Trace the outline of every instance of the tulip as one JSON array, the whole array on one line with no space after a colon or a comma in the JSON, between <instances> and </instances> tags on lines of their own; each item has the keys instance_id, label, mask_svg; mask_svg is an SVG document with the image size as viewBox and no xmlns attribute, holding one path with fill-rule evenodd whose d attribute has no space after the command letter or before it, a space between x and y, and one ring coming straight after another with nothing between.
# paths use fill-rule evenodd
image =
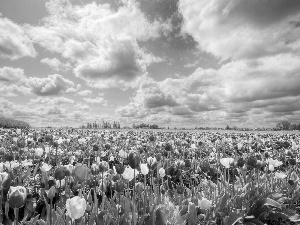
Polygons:
<instances>
[{"instance_id":1,"label":"tulip","mask_svg":"<svg viewBox=\"0 0 300 225\"><path fill-rule=\"evenodd\" d=\"M134 177L134 169L133 169L130 167L126 167L122 175L124 179L131 181Z\"/></svg>"},{"instance_id":2,"label":"tulip","mask_svg":"<svg viewBox=\"0 0 300 225\"><path fill-rule=\"evenodd\" d=\"M61 180L65 178L67 171L67 169L65 167L61 166L57 168L56 168L54 176L56 180Z\"/></svg>"},{"instance_id":3,"label":"tulip","mask_svg":"<svg viewBox=\"0 0 300 225\"><path fill-rule=\"evenodd\" d=\"M93 146L93 151L99 151L99 146L95 144Z\"/></svg>"},{"instance_id":4,"label":"tulip","mask_svg":"<svg viewBox=\"0 0 300 225\"><path fill-rule=\"evenodd\" d=\"M198 205L201 209L206 210L210 208L211 208L212 204L213 203L205 198L202 198L202 200L198 201Z\"/></svg>"},{"instance_id":5,"label":"tulip","mask_svg":"<svg viewBox=\"0 0 300 225\"><path fill-rule=\"evenodd\" d=\"M43 172L47 172L51 170L52 166L50 166L50 165L46 163L42 163L42 167L41 165L40 170Z\"/></svg>"},{"instance_id":6,"label":"tulip","mask_svg":"<svg viewBox=\"0 0 300 225\"><path fill-rule=\"evenodd\" d=\"M67 199L66 204L66 206L67 212L69 216L73 221L80 218L84 215L86 208L86 200L83 198L78 197L80 196L76 196L70 199Z\"/></svg>"},{"instance_id":7,"label":"tulip","mask_svg":"<svg viewBox=\"0 0 300 225\"><path fill-rule=\"evenodd\" d=\"M143 175L147 175L149 173L149 169L147 164L140 164L140 168L141 172Z\"/></svg>"},{"instance_id":8,"label":"tulip","mask_svg":"<svg viewBox=\"0 0 300 225\"><path fill-rule=\"evenodd\" d=\"M221 160L220 158L220 162L225 168L229 169L232 164L234 163L234 159L232 158L222 158Z\"/></svg>"},{"instance_id":9,"label":"tulip","mask_svg":"<svg viewBox=\"0 0 300 225\"><path fill-rule=\"evenodd\" d=\"M271 172L275 170L273 169L275 169L273 165L269 165L269 171L271 171Z\"/></svg>"},{"instance_id":10,"label":"tulip","mask_svg":"<svg viewBox=\"0 0 300 225\"><path fill-rule=\"evenodd\" d=\"M271 158L269 158L266 162L270 164L268 165L273 165L274 167L278 167L282 165L283 163L280 161L276 159L275 160Z\"/></svg>"},{"instance_id":11,"label":"tulip","mask_svg":"<svg viewBox=\"0 0 300 225\"><path fill-rule=\"evenodd\" d=\"M99 172L102 173L108 170L108 163L106 161L102 161L99 165Z\"/></svg>"},{"instance_id":12,"label":"tulip","mask_svg":"<svg viewBox=\"0 0 300 225\"><path fill-rule=\"evenodd\" d=\"M139 155L135 152L131 151L133 152L130 152L128 159L129 163L129 166L133 169L137 169L139 167L140 163L140 159Z\"/></svg>"},{"instance_id":13,"label":"tulip","mask_svg":"<svg viewBox=\"0 0 300 225\"><path fill-rule=\"evenodd\" d=\"M79 180L79 181L83 181L87 180L89 176L90 170L86 165L79 164L75 166L74 173L75 178Z\"/></svg>"},{"instance_id":14,"label":"tulip","mask_svg":"<svg viewBox=\"0 0 300 225\"><path fill-rule=\"evenodd\" d=\"M159 174L161 178L165 177L166 173L165 175L165 169L164 168L160 168L159 170Z\"/></svg>"},{"instance_id":15,"label":"tulip","mask_svg":"<svg viewBox=\"0 0 300 225\"><path fill-rule=\"evenodd\" d=\"M127 158L127 154L128 155L124 150L120 150L119 153L119 157L124 159Z\"/></svg>"},{"instance_id":16,"label":"tulip","mask_svg":"<svg viewBox=\"0 0 300 225\"><path fill-rule=\"evenodd\" d=\"M91 169L92 175L97 175L99 172L99 168L98 164L94 163L93 165L92 163Z\"/></svg>"},{"instance_id":17,"label":"tulip","mask_svg":"<svg viewBox=\"0 0 300 225\"><path fill-rule=\"evenodd\" d=\"M53 200L54 196L55 198L56 189L53 185L48 191L47 196L49 199Z\"/></svg>"},{"instance_id":18,"label":"tulip","mask_svg":"<svg viewBox=\"0 0 300 225\"><path fill-rule=\"evenodd\" d=\"M0 188L2 187L4 189L8 189L10 187L11 179L9 174L5 172L1 173L0 174Z\"/></svg>"},{"instance_id":19,"label":"tulip","mask_svg":"<svg viewBox=\"0 0 300 225\"><path fill-rule=\"evenodd\" d=\"M21 186L16 186L18 187L10 187L10 189L8 195L8 200L9 206L15 209L18 209L22 207L25 203L26 198L27 194L26 188Z\"/></svg>"},{"instance_id":20,"label":"tulip","mask_svg":"<svg viewBox=\"0 0 300 225\"><path fill-rule=\"evenodd\" d=\"M281 172L276 172L275 175L276 178L280 179L284 179L288 176L287 175Z\"/></svg>"}]
</instances>

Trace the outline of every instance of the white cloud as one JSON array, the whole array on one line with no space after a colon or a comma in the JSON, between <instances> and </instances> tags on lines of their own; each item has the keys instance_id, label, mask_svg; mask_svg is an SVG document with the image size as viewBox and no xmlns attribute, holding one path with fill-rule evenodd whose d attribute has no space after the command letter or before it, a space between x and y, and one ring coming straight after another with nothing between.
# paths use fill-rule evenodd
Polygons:
<instances>
[{"instance_id":1,"label":"white cloud","mask_svg":"<svg viewBox=\"0 0 300 225\"><path fill-rule=\"evenodd\" d=\"M35 57L37 53L36 52L31 41L27 36L25 33L23 28L9 20L9 19L1 17L1 14L0 17L0 58L6 58L14 60L21 58L26 56Z\"/></svg>"},{"instance_id":2,"label":"white cloud","mask_svg":"<svg viewBox=\"0 0 300 225\"><path fill-rule=\"evenodd\" d=\"M299 45L300 29L293 24L294 21L299 21L300 17L299 11L300 9L300 2L296 1L276 0L269 0L263 1L253 0L229 0L225 1L213 0L205 0L201 1L193 0L179 0L179 9L183 16L184 20L182 31L191 34L198 43L200 48L205 51L211 53L222 60L233 59L233 60L258 58L271 55L289 52L295 52L299 53Z\"/></svg>"},{"instance_id":3,"label":"white cloud","mask_svg":"<svg viewBox=\"0 0 300 225\"><path fill-rule=\"evenodd\" d=\"M61 75L56 74L54 75L50 75L46 78L29 77L27 81L27 85L31 88L31 92L37 95L43 96L58 95L66 92L69 88L73 88L75 84L71 81L61 76Z\"/></svg>"},{"instance_id":4,"label":"white cloud","mask_svg":"<svg viewBox=\"0 0 300 225\"><path fill-rule=\"evenodd\" d=\"M50 51L60 53L64 57L70 60L75 64L74 71L76 76L86 81L90 86L99 88L120 87L125 89L129 87L133 87L140 77L144 75L146 67L151 63L163 61L162 59L146 52L139 47L138 41L145 41L159 37L161 31L168 29L168 25L157 21L149 22L139 8L139 4L132 1L124 1L115 11L106 4L98 4L94 3L83 5L72 5L70 1L51 0L45 4L49 12L49 16L45 18L43 26L38 27L28 26L28 32L33 41L39 44Z\"/></svg>"},{"instance_id":5,"label":"white cloud","mask_svg":"<svg viewBox=\"0 0 300 225\"><path fill-rule=\"evenodd\" d=\"M41 60L41 63L45 64L52 68L53 70L58 71L62 70L63 71L68 71L71 67L70 63L68 63L64 64L60 62L57 58L45 58Z\"/></svg>"},{"instance_id":6,"label":"white cloud","mask_svg":"<svg viewBox=\"0 0 300 225\"><path fill-rule=\"evenodd\" d=\"M92 92L91 90L83 90L85 91L81 91L76 94L83 97L86 97L91 96Z\"/></svg>"},{"instance_id":7,"label":"white cloud","mask_svg":"<svg viewBox=\"0 0 300 225\"><path fill-rule=\"evenodd\" d=\"M19 68L6 67L0 68L0 83L3 83L7 85L12 84L17 84L23 82L25 79L26 78L24 74L24 70Z\"/></svg>"},{"instance_id":8,"label":"white cloud","mask_svg":"<svg viewBox=\"0 0 300 225\"><path fill-rule=\"evenodd\" d=\"M46 97L39 97L35 99L30 99L29 105L30 104L35 105L39 104L44 105L56 105L69 104L73 104L74 102L74 100L67 98L60 96L62 97L56 97L52 98Z\"/></svg>"},{"instance_id":9,"label":"white cloud","mask_svg":"<svg viewBox=\"0 0 300 225\"><path fill-rule=\"evenodd\" d=\"M108 105L107 104L107 101L102 97L99 97L95 98L83 98L84 101L90 104L100 104L104 106Z\"/></svg>"}]
</instances>

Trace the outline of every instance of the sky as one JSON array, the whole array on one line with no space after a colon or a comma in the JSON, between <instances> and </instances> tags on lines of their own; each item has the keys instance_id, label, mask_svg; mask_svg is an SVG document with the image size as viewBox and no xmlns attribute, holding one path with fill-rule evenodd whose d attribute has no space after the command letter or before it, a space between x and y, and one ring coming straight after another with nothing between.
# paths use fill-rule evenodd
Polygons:
<instances>
[{"instance_id":1,"label":"sky","mask_svg":"<svg viewBox=\"0 0 300 225\"><path fill-rule=\"evenodd\" d=\"M46 126L80 126L88 122L119 121L122 127L140 123L157 124L162 127L219 127L232 126L252 128L259 127L274 127L279 121L288 121L292 123L300 123L300 1L294 0L115 0L0 0L0 115L25 121L35 127Z\"/></svg>"}]
</instances>

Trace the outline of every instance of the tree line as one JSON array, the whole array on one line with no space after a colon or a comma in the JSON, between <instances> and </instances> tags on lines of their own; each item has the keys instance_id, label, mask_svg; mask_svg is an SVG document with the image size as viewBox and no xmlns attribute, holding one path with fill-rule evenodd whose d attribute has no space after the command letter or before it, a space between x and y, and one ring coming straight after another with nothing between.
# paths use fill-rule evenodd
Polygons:
<instances>
[{"instance_id":1,"label":"tree line","mask_svg":"<svg viewBox=\"0 0 300 225\"><path fill-rule=\"evenodd\" d=\"M23 121L17 120L14 119L1 116L0 117L0 127L3 128L28 128L31 126L28 123Z\"/></svg>"},{"instance_id":2,"label":"tree line","mask_svg":"<svg viewBox=\"0 0 300 225\"><path fill-rule=\"evenodd\" d=\"M300 130L300 123L298 124L293 124L287 121L283 121L278 123L277 122L275 129L278 130Z\"/></svg>"}]
</instances>

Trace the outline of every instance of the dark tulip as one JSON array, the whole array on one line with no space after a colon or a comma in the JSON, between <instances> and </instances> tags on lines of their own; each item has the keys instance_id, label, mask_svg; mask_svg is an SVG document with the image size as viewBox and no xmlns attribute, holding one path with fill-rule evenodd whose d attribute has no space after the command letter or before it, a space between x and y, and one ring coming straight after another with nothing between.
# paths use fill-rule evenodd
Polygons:
<instances>
[{"instance_id":1,"label":"dark tulip","mask_svg":"<svg viewBox=\"0 0 300 225\"><path fill-rule=\"evenodd\" d=\"M245 162L244 163L244 159L242 158L238 158L237 163L237 167L243 167Z\"/></svg>"},{"instance_id":2,"label":"dark tulip","mask_svg":"<svg viewBox=\"0 0 300 225\"><path fill-rule=\"evenodd\" d=\"M162 157L161 153L158 153L156 156L156 160L159 162L160 161Z\"/></svg>"},{"instance_id":3,"label":"dark tulip","mask_svg":"<svg viewBox=\"0 0 300 225\"><path fill-rule=\"evenodd\" d=\"M54 177L56 180L61 180L65 178L67 170L65 167L61 166L57 168L56 168L55 172Z\"/></svg>"},{"instance_id":4,"label":"dark tulip","mask_svg":"<svg viewBox=\"0 0 300 225\"><path fill-rule=\"evenodd\" d=\"M182 186L177 186L176 189L178 194L183 194L184 192L184 187Z\"/></svg>"},{"instance_id":5,"label":"dark tulip","mask_svg":"<svg viewBox=\"0 0 300 225\"><path fill-rule=\"evenodd\" d=\"M123 173L125 169L125 167L121 164L116 164L115 167L117 174L123 174Z\"/></svg>"},{"instance_id":6,"label":"dark tulip","mask_svg":"<svg viewBox=\"0 0 300 225\"><path fill-rule=\"evenodd\" d=\"M188 159L186 159L185 162L185 167L190 168L191 166L191 161Z\"/></svg>"},{"instance_id":7,"label":"dark tulip","mask_svg":"<svg viewBox=\"0 0 300 225\"><path fill-rule=\"evenodd\" d=\"M253 156L252 156L250 157L249 157L247 161L247 165L250 166L255 167L257 163L257 159Z\"/></svg>"},{"instance_id":8,"label":"dark tulip","mask_svg":"<svg viewBox=\"0 0 300 225\"><path fill-rule=\"evenodd\" d=\"M107 171L108 169L107 162L100 162L99 167L99 172L102 173Z\"/></svg>"},{"instance_id":9,"label":"dark tulip","mask_svg":"<svg viewBox=\"0 0 300 225\"><path fill-rule=\"evenodd\" d=\"M55 141L53 144L53 147L57 148L58 146L58 142Z\"/></svg>"},{"instance_id":10,"label":"dark tulip","mask_svg":"<svg viewBox=\"0 0 300 225\"><path fill-rule=\"evenodd\" d=\"M129 166L133 169L138 169L140 164L140 159L139 155L135 152L130 152L129 157L128 155L128 160Z\"/></svg>"},{"instance_id":11,"label":"dark tulip","mask_svg":"<svg viewBox=\"0 0 300 225\"><path fill-rule=\"evenodd\" d=\"M123 192L125 189L125 184L122 182L116 182L115 185L115 190L119 193Z\"/></svg>"},{"instance_id":12,"label":"dark tulip","mask_svg":"<svg viewBox=\"0 0 300 225\"><path fill-rule=\"evenodd\" d=\"M294 166L295 164L296 166L296 160L293 158L291 158L287 161L289 161L289 164Z\"/></svg>"},{"instance_id":13,"label":"dark tulip","mask_svg":"<svg viewBox=\"0 0 300 225\"><path fill-rule=\"evenodd\" d=\"M295 184L294 180L289 180L288 182L290 185L294 185Z\"/></svg>"},{"instance_id":14,"label":"dark tulip","mask_svg":"<svg viewBox=\"0 0 300 225\"><path fill-rule=\"evenodd\" d=\"M95 144L93 146L93 151L99 151L99 146Z\"/></svg>"}]
</instances>

